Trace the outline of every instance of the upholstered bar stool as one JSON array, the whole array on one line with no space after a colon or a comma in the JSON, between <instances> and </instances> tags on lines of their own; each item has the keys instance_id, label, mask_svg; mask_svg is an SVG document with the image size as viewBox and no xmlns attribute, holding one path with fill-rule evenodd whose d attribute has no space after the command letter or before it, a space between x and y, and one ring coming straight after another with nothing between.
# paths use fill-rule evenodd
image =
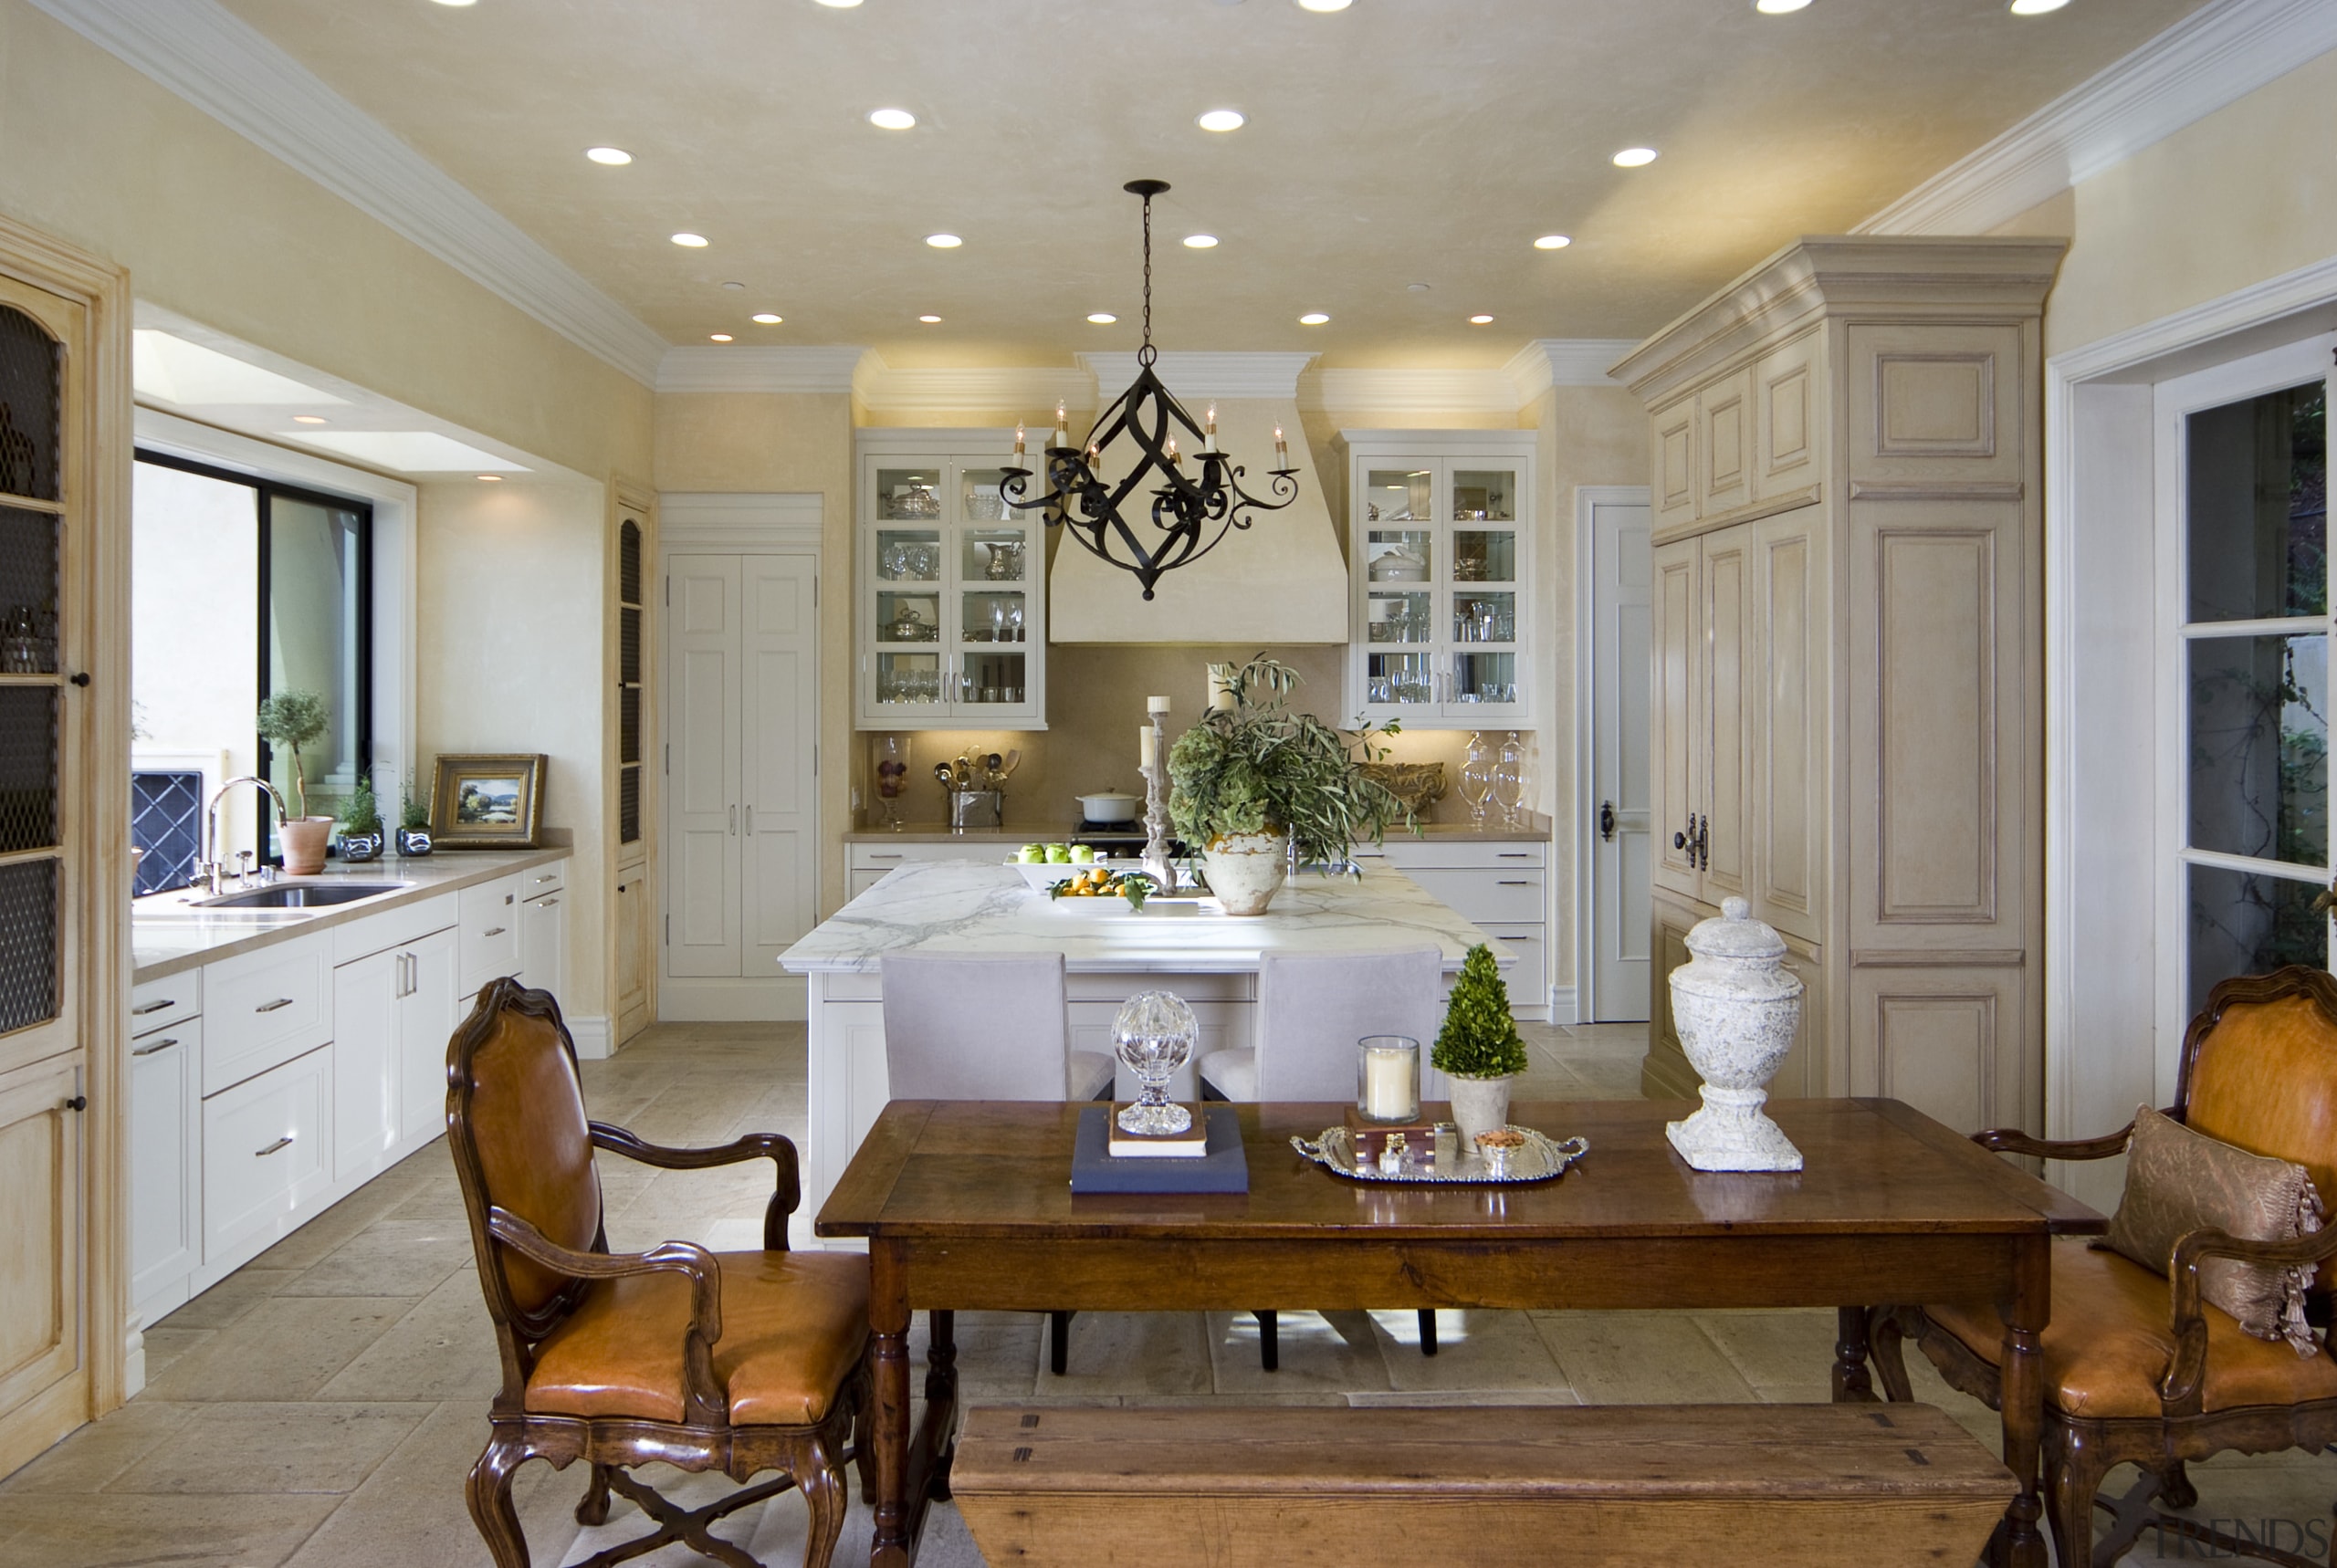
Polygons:
<instances>
[{"instance_id":1,"label":"upholstered bar stool","mask_svg":"<svg viewBox=\"0 0 2337 1568\"><path fill-rule=\"evenodd\" d=\"M498 1568L529 1568L529 1553L509 1496L513 1473L529 1458L589 1463L592 1480L576 1517L589 1526L606 1522L612 1491L637 1502L656 1529L593 1560L618 1562L675 1542L726 1562L750 1561L707 1532L714 1521L797 1486L809 1507L806 1568L825 1568L844 1520L844 1464L857 1458L864 1492L874 1496L873 1457L858 1427L868 1408L868 1260L847 1252L791 1253L786 1227L800 1197L796 1149L783 1135L753 1134L715 1149L663 1149L585 1116L571 1041L552 997L504 977L487 985L449 1045L447 1136L472 1229L481 1284L500 1351L504 1383L490 1409L490 1439L467 1480L468 1507ZM717 1253L673 1240L638 1255L608 1252L594 1152L599 1149L665 1169L700 1169L768 1157L776 1167L762 1251ZM740 1489L702 1509L682 1509L628 1472L650 1462L727 1473Z\"/></svg>"},{"instance_id":2,"label":"upholstered bar stool","mask_svg":"<svg viewBox=\"0 0 2337 1568\"><path fill-rule=\"evenodd\" d=\"M1114 1058L1103 1053L1071 1050L1064 963L1061 953L886 955L880 959L889 1097L897 1099L1063 1102L1089 1100L1107 1091L1114 1078ZM1069 1311L1049 1313L1051 1369L1059 1376L1066 1370ZM936 1312L936 1336L948 1333L948 1313Z\"/></svg>"},{"instance_id":3,"label":"upholstered bar stool","mask_svg":"<svg viewBox=\"0 0 2337 1568\"><path fill-rule=\"evenodd\" d=\"M1199 1064L1201 1081L1229 1100L1240 1102L1352 1101L1356 1093L1357 1041L1369 1034L1408 1035L1422 1043L1422 1099L1439 1098L1440 1077L1427 1065L1426 1054L1441 1024L1441 952L1431 946L1371 953L1267 953L1261 957L1253 1046L1210 1052ZM1272 1310L1254 1312L1260 1332L1262 1364L1268 1372L1278 1368L1278 1318ZM1421 1353L1432 1356L1438 1350L1434 1311L1423 1309L1418 1314Z\"/></svg>"}]
</instances>

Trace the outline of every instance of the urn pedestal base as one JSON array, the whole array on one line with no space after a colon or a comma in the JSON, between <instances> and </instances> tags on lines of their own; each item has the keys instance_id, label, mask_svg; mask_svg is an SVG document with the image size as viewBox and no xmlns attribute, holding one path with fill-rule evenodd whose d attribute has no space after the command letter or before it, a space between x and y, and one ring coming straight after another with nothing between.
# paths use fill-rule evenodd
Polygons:
<instances>
[{"instance_id":1,"label":"urn pedestal base","mask_svg":"<svg viewBox=\"0 0 2337 1568\"><path fill-rule=\"evenodd\" d=\"M1776 1124L1761 1111L1767 1096L1765 1090L1732 1090L1707 1084L1701 1089L1703 1106L1685 1120L1666 1124L1667 1138L1682 1159L1696 1170L1718 1172L1800 1172L1804 1156Z\"/></svg>"}]
</instances>

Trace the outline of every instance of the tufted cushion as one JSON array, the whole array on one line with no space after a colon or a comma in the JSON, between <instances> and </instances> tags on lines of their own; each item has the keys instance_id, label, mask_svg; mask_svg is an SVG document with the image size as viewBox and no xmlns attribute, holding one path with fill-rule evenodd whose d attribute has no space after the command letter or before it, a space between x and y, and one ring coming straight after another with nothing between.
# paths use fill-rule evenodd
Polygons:
<instances>
[{"instance_id":1,"label":"tufted cushion","mask_svg":"<svg viewBox=\"0 0 2337 1568\"><path fill-rule=\"evenodd\" d=\"M2051 1318L2041 1337L2047 1399L2060 1413L2080 1418L2159 1418L2163 1413L2156 1385L2174 1355L2170 1293L2166 1280L2112 1252L2091 1249L2082 1238L2058 1238L2053 1249ZM2284 1343L2250 1338L2227 1314L2211 1311L2203 1314L2209 1340L2202 1402L2205 1412L2337 1398L2337 1364L2324 1353L2301 1359ZM2003 1327L1993 1307L1984 1303L1927 1306L1929 1318L1991 1365L2000 1363Z\"/></svg>"},{"instance_id":2,"label":"tufted cushion","mask_svg":"<svg viewBox=\"0 0 2337 1568\"><path fill-rule=\"evenodd\" d=\"M2321 1194L2337 1193L2337 1030L2311 996L2292 995L2267 1002L2232 1004L2198 1042L2189 1078L2185 1124L2196 1132L2246 1150L2304 1165Z\"/></svg>"},{"instance_id":3,"label":"tufted cushion","mask_svg":"<svg viewBox=\"0 0 2337 1568\"><path fill-rule=\"evenodd\" d=\"M824 1418L838 1389L859 1361L868 1334L869 1264L865 1255L841 1252L739 1252L718 1254L723 1334L712 1348L716 1378L728 1391L731 1421L738 1426L803 1426ZM526 1393L526 1409L534 1413L680 1421L684 1414L684 1341L690 1316L690 1285L686 1276L669 1271L594 1282L580 1308L542 1343Z\"/></svg>"}]
</instances>

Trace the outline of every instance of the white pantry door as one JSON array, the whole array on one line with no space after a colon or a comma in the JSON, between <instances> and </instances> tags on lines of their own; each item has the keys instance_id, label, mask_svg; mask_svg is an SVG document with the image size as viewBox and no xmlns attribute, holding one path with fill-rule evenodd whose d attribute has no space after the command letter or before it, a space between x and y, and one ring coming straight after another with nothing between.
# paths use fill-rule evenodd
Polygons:
<instances>
[{"instance_id":1,"label":"white pantry door","mask_svg":"<svg viewBox=\"0 0 2337 1568\"><path fill-rule=\"evenodd\" d=\"M747 979L780 977L779 955L816 925L818 853L815 834L816 657L815 558L808 555L750 555L740 558L742 701L741 780L743 865L740 971Z\"/></svg>"},{"instance_id":2,"label":"white pantry door","mask_svg":"<svg viewBox=\"0 0 2337 1568\"><path fill-rule=\"evenodd\" d=\"M1591 699L1593 705L1590 857L1590 993L1578 1013L1584 1021L1642 1021L1650 1017L1652 861L1651 833L1652 743L1651 729L1651 646L1650 509L1645 501L1591 500L1588 565L1593 586Z\"/></svg>"},{"instance_id":3,"label":"white pantry door","mask_svg":"<svg viewBox=\"0 0 2337 1568\"><path fill-rule=\"evenodd\" d=\"M737 977L739 973L739 772L742 712L739 643L740 559L735 555L676 556L668 559L667 759L667 891L664 930L666 974L677 977Z\"/></svg>"}]
</instances>

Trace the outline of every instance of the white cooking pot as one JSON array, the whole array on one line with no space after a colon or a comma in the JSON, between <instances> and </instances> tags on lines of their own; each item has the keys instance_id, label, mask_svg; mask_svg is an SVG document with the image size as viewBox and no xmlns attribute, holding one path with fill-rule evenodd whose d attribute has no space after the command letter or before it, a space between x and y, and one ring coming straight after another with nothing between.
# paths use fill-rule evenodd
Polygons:
<instances>
[{"instance_id":1,"label":"white cooking pot","mask_svg":"<svg viewBox=\"0 0 2337 1568\"><path fill-rule=\"evenodd\" d=\"M1142 802L1140 798L1132 794L1109 792L1076 796L1085 820L1094 822L1120 822L1133 820L1140 813Z\"/></svg>"}]
</instances>

